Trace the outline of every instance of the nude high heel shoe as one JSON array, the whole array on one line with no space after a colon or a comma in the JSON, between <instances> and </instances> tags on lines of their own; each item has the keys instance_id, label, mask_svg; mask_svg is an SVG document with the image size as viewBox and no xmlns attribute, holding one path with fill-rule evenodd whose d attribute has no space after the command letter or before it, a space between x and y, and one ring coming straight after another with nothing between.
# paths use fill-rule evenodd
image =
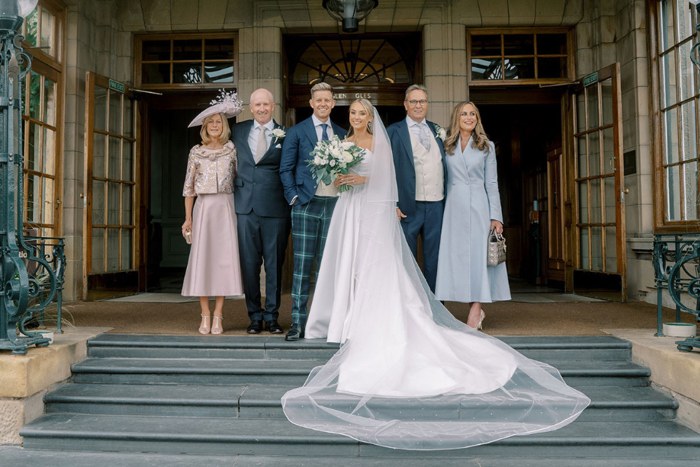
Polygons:
<instances>
[{"instance_id":1,"label":"nude high heel shoe","mask_svg":"<svg viewBox=\"0 0 700 467\"><path fill-rule=\"evenodd\" d=\"M199 333L205 335L209 334L210 332L210 327L208 323L208 321L211 317L207 315L201 315L203 319L199 329Z\"/></svg>"},{"instance_id":2,"label":"nude high heel shoe","mask_svg":"<svg viewBox=\"0 0 700 467\"><path fill-rule=\"evenodd\" d=\"M483 325L482 324L485 318L485 314L483 310L481 310L480 315L480 319L479 323L477 327L477 330L481 330L483 329Z\"/></svg>"},{"instance_id":3,"label":"nude high heel shoe","mask_svg":"<svg viewBox=\"0 0 700 467\"><path fill-rule=\"evenodd\" d=\"M223 329L222 325L223 317L218 316L214 316L213 319L214 319L213 324L211 331L212 335L219 335L223 333Z\"/></svg>"}]
</instances>

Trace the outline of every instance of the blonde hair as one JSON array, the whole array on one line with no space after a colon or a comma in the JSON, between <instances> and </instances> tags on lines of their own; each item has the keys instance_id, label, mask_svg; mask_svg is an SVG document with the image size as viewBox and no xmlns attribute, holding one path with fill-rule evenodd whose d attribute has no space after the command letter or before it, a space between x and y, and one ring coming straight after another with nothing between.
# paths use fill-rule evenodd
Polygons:
<instances>
[{"instance_id":1,"label":"blonde hair","mask_svg":"<svg viewBox=\"0 0 700 467\"><path fill-rule=\"evenodd\" d=\"M219 115L222 120L222 132L219 138L219 142L223 145L229 140L231 132L229 127L228 120L223 113L209 115L204 118L200 131L200 135L202 139L202 145L208 144L212 139L209 135L207 129L207 124L212 120L214 116Z\"/></svg>"},{"instance_id":2,"label":"blonde hair","mask_svg":"<svg viewBox=\"0 0 700 467\"><path fill-rule=\"evenodd\" d=\"M369 117L374 118L374 110L373 106L369 100L362 98L354 100L350 107L356 103L360 103L364 109L367 113ZM354 129L351 125L345 138L349 139L354 133ZM372 127L372 122L368 120L367 126L367 130L369 134L373 134Z\"/></svg>"},{"instance_id":3,"label":"blonde hair","mask_svg":"<svg viewBox=\"0 0 700 467\"><path fill-rule=\"evenodd\" d=\"M477 118L477 123L472 135L472 147L487 153L490 151L488 143L490 141L484 130L479 110L473 102L469 101L463 101L456 106L452 113L450 126L447 137L444 144L445 150L448 154L453 155L456 146L460 136L460 119L462 111L466 105L472 105L475 111Z\"/></svg>"},{"instance_id":4,"label":"blonde hair","mask_svg":"<svg viewBox=\"0 0 700 467\"><path fill-rule=\"evenodd\" d=\"M328 91L333 92L332 87L330 84L323 82L319 82L312 87L310 91L311 97L312 100L316 91Z\"/></svg>"}]
</instances>

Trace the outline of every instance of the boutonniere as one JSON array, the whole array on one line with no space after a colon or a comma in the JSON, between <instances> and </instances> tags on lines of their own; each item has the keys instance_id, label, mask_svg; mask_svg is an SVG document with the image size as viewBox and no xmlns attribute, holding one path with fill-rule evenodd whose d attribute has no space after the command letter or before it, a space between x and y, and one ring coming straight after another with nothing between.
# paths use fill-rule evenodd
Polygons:
<instances>
[{"instance_id":1,"label":"boutonniere","mask_svg":"<svg viewBox=\"0 0 700 467\"><path fill-rule=\"evenodd\" d=\"M272 130L272 135L275 139L274 144L276 144L280 142L285 138L286 134L285 130L281 126L280 128L276 128Z\"/></svg>"},{"instance_id":2,"label":"boutonniere","mask_svg":"<svg viewBox=\"0 0 700 467\"><path fill-rule=\"evenodd\" d=\"M446 130L438 125L439 124L434 123L434 128L436 132L438 138L442 140L443 143L446 139Z\"/></svg>"}]
</instances>

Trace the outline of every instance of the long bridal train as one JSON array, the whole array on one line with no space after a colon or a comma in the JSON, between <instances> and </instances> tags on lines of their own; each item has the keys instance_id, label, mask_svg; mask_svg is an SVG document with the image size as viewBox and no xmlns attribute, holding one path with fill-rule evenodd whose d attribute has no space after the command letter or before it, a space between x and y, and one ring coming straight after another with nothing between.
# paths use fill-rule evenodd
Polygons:
<instances>
[{"instance_id":1,"label":"long bridal train","mask_svg":"<svg viewBox=\"0 0 700 467\"><path fill-rule=\"evenodd\" d=\"M281 398L285 414L295 424L316 430L345 435L360 441L397 449L428 450L466 448L513 436L556 430L575 420L591 401L585 395L565 384L557 370L549 365L529 359L498 340L476 331L455 319L431 293L408 247L395 214L396 186L391 150L386 132L379 118L375 118L374 144L358 171L369 174L367 186L344 193L335 207L306 333L307 338L327 338L331 342L342 342L341 348L326 364L313 370L303 387L289 391Z\"/></svg>"}]
</instances>

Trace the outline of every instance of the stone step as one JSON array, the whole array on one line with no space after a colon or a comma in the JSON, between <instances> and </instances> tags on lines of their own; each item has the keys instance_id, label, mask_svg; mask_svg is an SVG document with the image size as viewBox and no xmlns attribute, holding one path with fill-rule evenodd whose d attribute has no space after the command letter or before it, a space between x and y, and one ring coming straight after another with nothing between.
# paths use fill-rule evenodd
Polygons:
<instances>
[{"instance_id":1,"label":"stone step","mask_svg":"<svg viewBox=\"0 0 700 467\"><path fill-rule=\"evenodd\" d=\"M298 427L285 420L273 419L253 419L125 416L93 415L61 413L43 415L22 428L20 435L24 437L24 446L29 449L172 453L196 455L201 454L219 456L245 454L258 456L275 455L312 457L321 456L348 457L411 457L409 453L362 444L347 437L313 431ZM700 434L671 421L647 422L581 422L577 421L557 431L527 436L513 437L490 444L469 449L442 451L421 451L420 456L427 458L471 458L475 456L524 457L549 457L555 448L557 457L679 458L684 459L700 458Z\"/></svg>"},{"instance_id":2,"label":"stone step","mask_svg":"<svg viewBox=\"0 0 700 467\"><path fill-rule=\"evenodd\" d=\"M145 453L115 453L51 451L25 449L18 447L0 447L0 465L14 466L47 465L51 467L94 467L98 465L108 465L112 467L190 467L196 465L211 467L395 467L446 467L446 459L436 458L422 458L420 453L412 452L405 453L412 458L398 457L401 453L397 451L397 457L388 459L355 457L298 457L234 455L225 457L151 454ZM461 467L697 467L698 459L670 459L652 458L646 459L588 458L584 459L538 458L479 457L472 459L460 459L457 464Z\"/></svg>"},{"instance_id":3,"label":"stone step","mask_svg":"<svg viewBox=\"0 0 700 467\"><path fill-rule=\"evenodd\" d=\"M329 359L337 350L339 345L326 343L323 339L309 340L305 339L295 342L286 342L282 336L173 336L121 335L108 334L89 340L88 355L95 358L183 358L294 359ZM631 358L631 345L627 342L613 337L603 336L572 337L505 337L501 339L530 358L545 361L554 357L558 360L576 359L615 360L625 360Z\"/></svg>"},{"instance_id":4,"label":"stone step","mask_svg":"<svg viewBox=\"0 0 700 467\"><path fill-rule=\"evenodd\" d=\"M72 413L126 415L150 415L188 417L263 418L284 418L281 403L281 396L294 386L247 385L225 386L186 385L115 385L93 384L69 384L45 395L46 413ZM594 387L584 387L582 391L592 399L592 403L578 420L585 421L650 421L674 419L678 403L673 399L649 387Z\"/></svg>"}]
</instances>

